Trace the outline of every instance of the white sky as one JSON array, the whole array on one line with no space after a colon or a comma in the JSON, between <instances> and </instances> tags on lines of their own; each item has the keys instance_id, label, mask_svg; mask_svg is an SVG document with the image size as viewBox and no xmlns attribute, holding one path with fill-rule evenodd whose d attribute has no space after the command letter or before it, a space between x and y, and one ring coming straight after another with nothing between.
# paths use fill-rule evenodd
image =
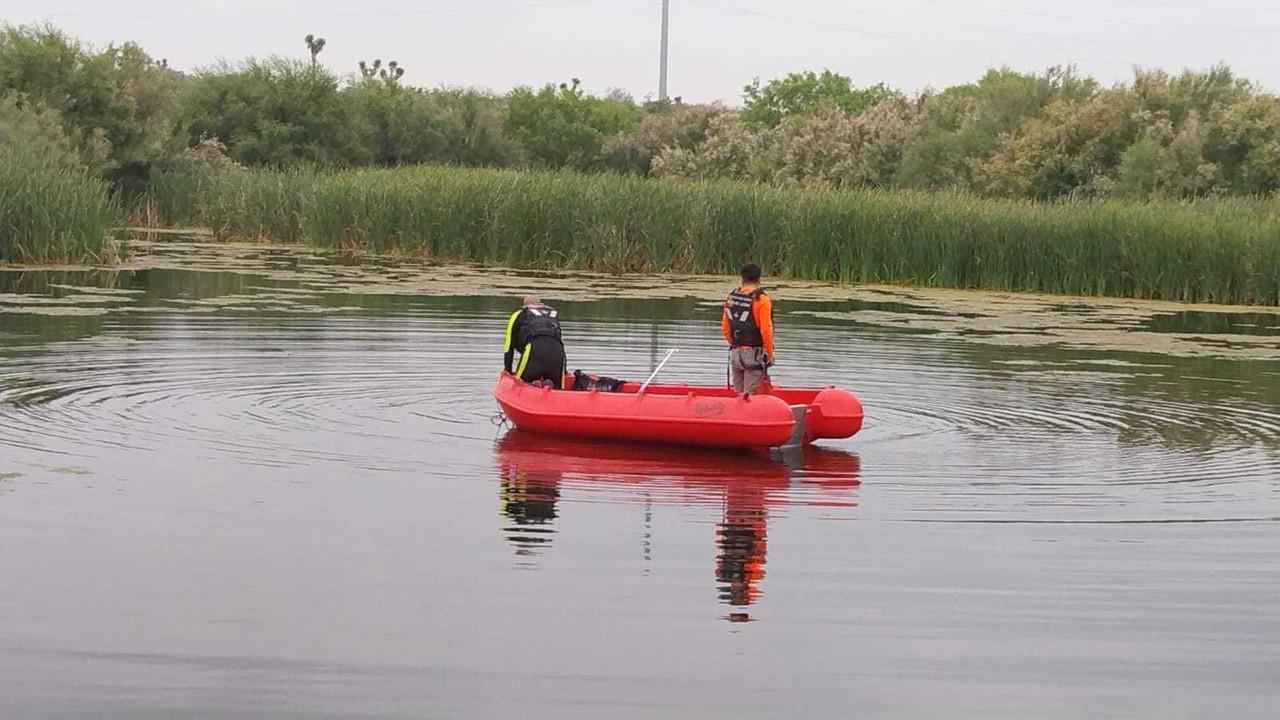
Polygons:
<instances>
[{"instance_id":1,"label":"white sky","mask_svg":"<svg viewBox=\"0 0 1280 720\"><path fill-rule=\"evenodd\" d=\"M1243 76L1280 90L1280 3L1272 0L898 0L874 3L849 0L672 0L670 91L690 102L720 100L737 104L742 86L756 76L768 79L796 70L830 68L865 84L881 81L908 91L972 81L994 65L1037 72L1052 64L1073 64L1107 84L1128 78L1134 64L1180 70L1226 61ZM92 44L131 40L180 69L191 69L222 60L274 54L308 57L302 38L310 32L328 39L321 60L339 73L353 72L359 59L397 60L407 68L406 80L418 85L466 85L504 91L514 86L580 78L591 92L621 87L639 98L656 94L661 0L289 0L275 3L235 0L0 0L0 20L11 23L47 21Z\"/></svg>"}]
</instances>

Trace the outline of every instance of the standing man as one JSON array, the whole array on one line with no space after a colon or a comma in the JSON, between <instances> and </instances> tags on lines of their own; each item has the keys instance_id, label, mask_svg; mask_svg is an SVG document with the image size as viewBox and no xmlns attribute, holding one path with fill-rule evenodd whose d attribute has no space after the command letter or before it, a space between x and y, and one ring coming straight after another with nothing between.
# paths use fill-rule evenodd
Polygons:
<instances>
[{"instance_id":1,"label":"standing man","mask_svg":"<svg viewBox=\"0 0 1280 720\"><path fill-rule=\"evenodd\" d=\"M557 310L542 303L537 296L530 295L523 298L523 307L512 314L508 322L504 350L504 365L506 372L512 373L515 353L520 352L520 361L514 372L520 379L533 384L548 385L557 389L562 389L566 360Z\"/></svg>"},{"instance_id":2,"label":"standing man","mask_svg":"<svg viewBox=\"0 0 1280 720\"><path fill-rule=\"evenodd\" d=\"M760 286L761 268L755 264L747 264L741 270L741 285L729 294L725 302L721 330L730 347L730 363L734 391L746 394L755 393L761 382L768 380L768 368L774 364L773 311L771 300Z\"/></svg>"}]
</instances>

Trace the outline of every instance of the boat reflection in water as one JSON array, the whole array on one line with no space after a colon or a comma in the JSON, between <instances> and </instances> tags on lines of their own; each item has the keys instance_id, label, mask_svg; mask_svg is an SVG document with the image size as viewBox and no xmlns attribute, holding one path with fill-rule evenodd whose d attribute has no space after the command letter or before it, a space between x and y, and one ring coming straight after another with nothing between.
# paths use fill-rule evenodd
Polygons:
<instances>
[{"instance_id":1,"label":"boat reflection in water","mask_svg":"<svg viewBox=\"0 0 1280 720\"><path fill-rule=\"evenodd\" d=\"M759 599L764 575L770 509L789 505L856 506L855 495L860 479L860 463L857 454L812 446L768 453L745 453L640 445L624 445L535 434L512 429L495 444L503 515L512 522L503 531L524 565L550 545L562 488L569 486L575 491L625 489L672 504L720 504L722 510L715 537L716 554L715 574L720 600L732 608L727 619L738 622L751 620L747 608Z\"/></svg>"}]
</instances>

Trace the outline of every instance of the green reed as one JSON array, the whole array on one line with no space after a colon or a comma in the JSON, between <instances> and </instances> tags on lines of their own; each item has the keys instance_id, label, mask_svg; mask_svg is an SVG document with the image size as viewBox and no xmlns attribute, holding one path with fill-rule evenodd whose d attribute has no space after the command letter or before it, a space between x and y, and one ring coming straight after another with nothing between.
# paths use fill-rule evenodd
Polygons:
<instances>
[{"instance_id":1,"label":"green reed","mask_svg":"<svg viewBox=\"0 0 1280 720\"><path fill-rule=\"evenodd\" d=\"M0 262L20 263L98 260L109 254L114 246L108 239L109 230L121 222L122 216L107 184L80 171L53 166L36 156L10 148L0 154Z\"/></svg>"},{"instance_id":2,"label":"green reed","mask_svg":"<svg viewBox=\"0 0 1280 720\"><path fill-rule=\"evenodd\" d=\"M731 272L748 259L760 262L772 273L812 279L1239 303L1280 304L1280 205L1265 199L1204 200L1192 203L1103 201L1046 203L982 199L967 195L902 191L844 191L777 188L728 182L659 181L563 172L524 172L421 166L409 168L331 172L247 171L222 174L162 190L155 202L170 223L195 222L211 226L220 237L302 239L319 247L358 252L393 252L450 260L549 268L562 267L620 272L636 271Z\"/></svg>"},{"instance_id":3,"label":"green reed","mask_svg":"<svg viewBox=\"0 0 1280 720\"><path fill-rule=\"evenodd\" d=\"M181 169L157 173L152 179L146 202L151 212L166 223L208 227L220 241L258 241L269 240L297 242L302 240L302 205L319 179L317 172L305 169L249 171L243 170L217 172L196 167L185 167Z\"/></svg>"}]
</instances>

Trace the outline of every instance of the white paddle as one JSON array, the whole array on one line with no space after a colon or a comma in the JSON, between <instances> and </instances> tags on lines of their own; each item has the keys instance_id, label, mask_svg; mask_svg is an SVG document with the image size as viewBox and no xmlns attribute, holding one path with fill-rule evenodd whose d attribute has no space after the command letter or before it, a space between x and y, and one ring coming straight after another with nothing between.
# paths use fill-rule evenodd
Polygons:
<instances>
[{"instance_id":1,"label":"white paddle","mask_svg":"<svg viewBox=\"0 0 1280 720\"><path fill-rule=\"evenodd\" d=\"M671 349L666 354L662 360L657 366L652 373L644 382L639 389L637 393L643 393L669 360L677 351L677 349Z\"/></svg>"}]
</instances>

